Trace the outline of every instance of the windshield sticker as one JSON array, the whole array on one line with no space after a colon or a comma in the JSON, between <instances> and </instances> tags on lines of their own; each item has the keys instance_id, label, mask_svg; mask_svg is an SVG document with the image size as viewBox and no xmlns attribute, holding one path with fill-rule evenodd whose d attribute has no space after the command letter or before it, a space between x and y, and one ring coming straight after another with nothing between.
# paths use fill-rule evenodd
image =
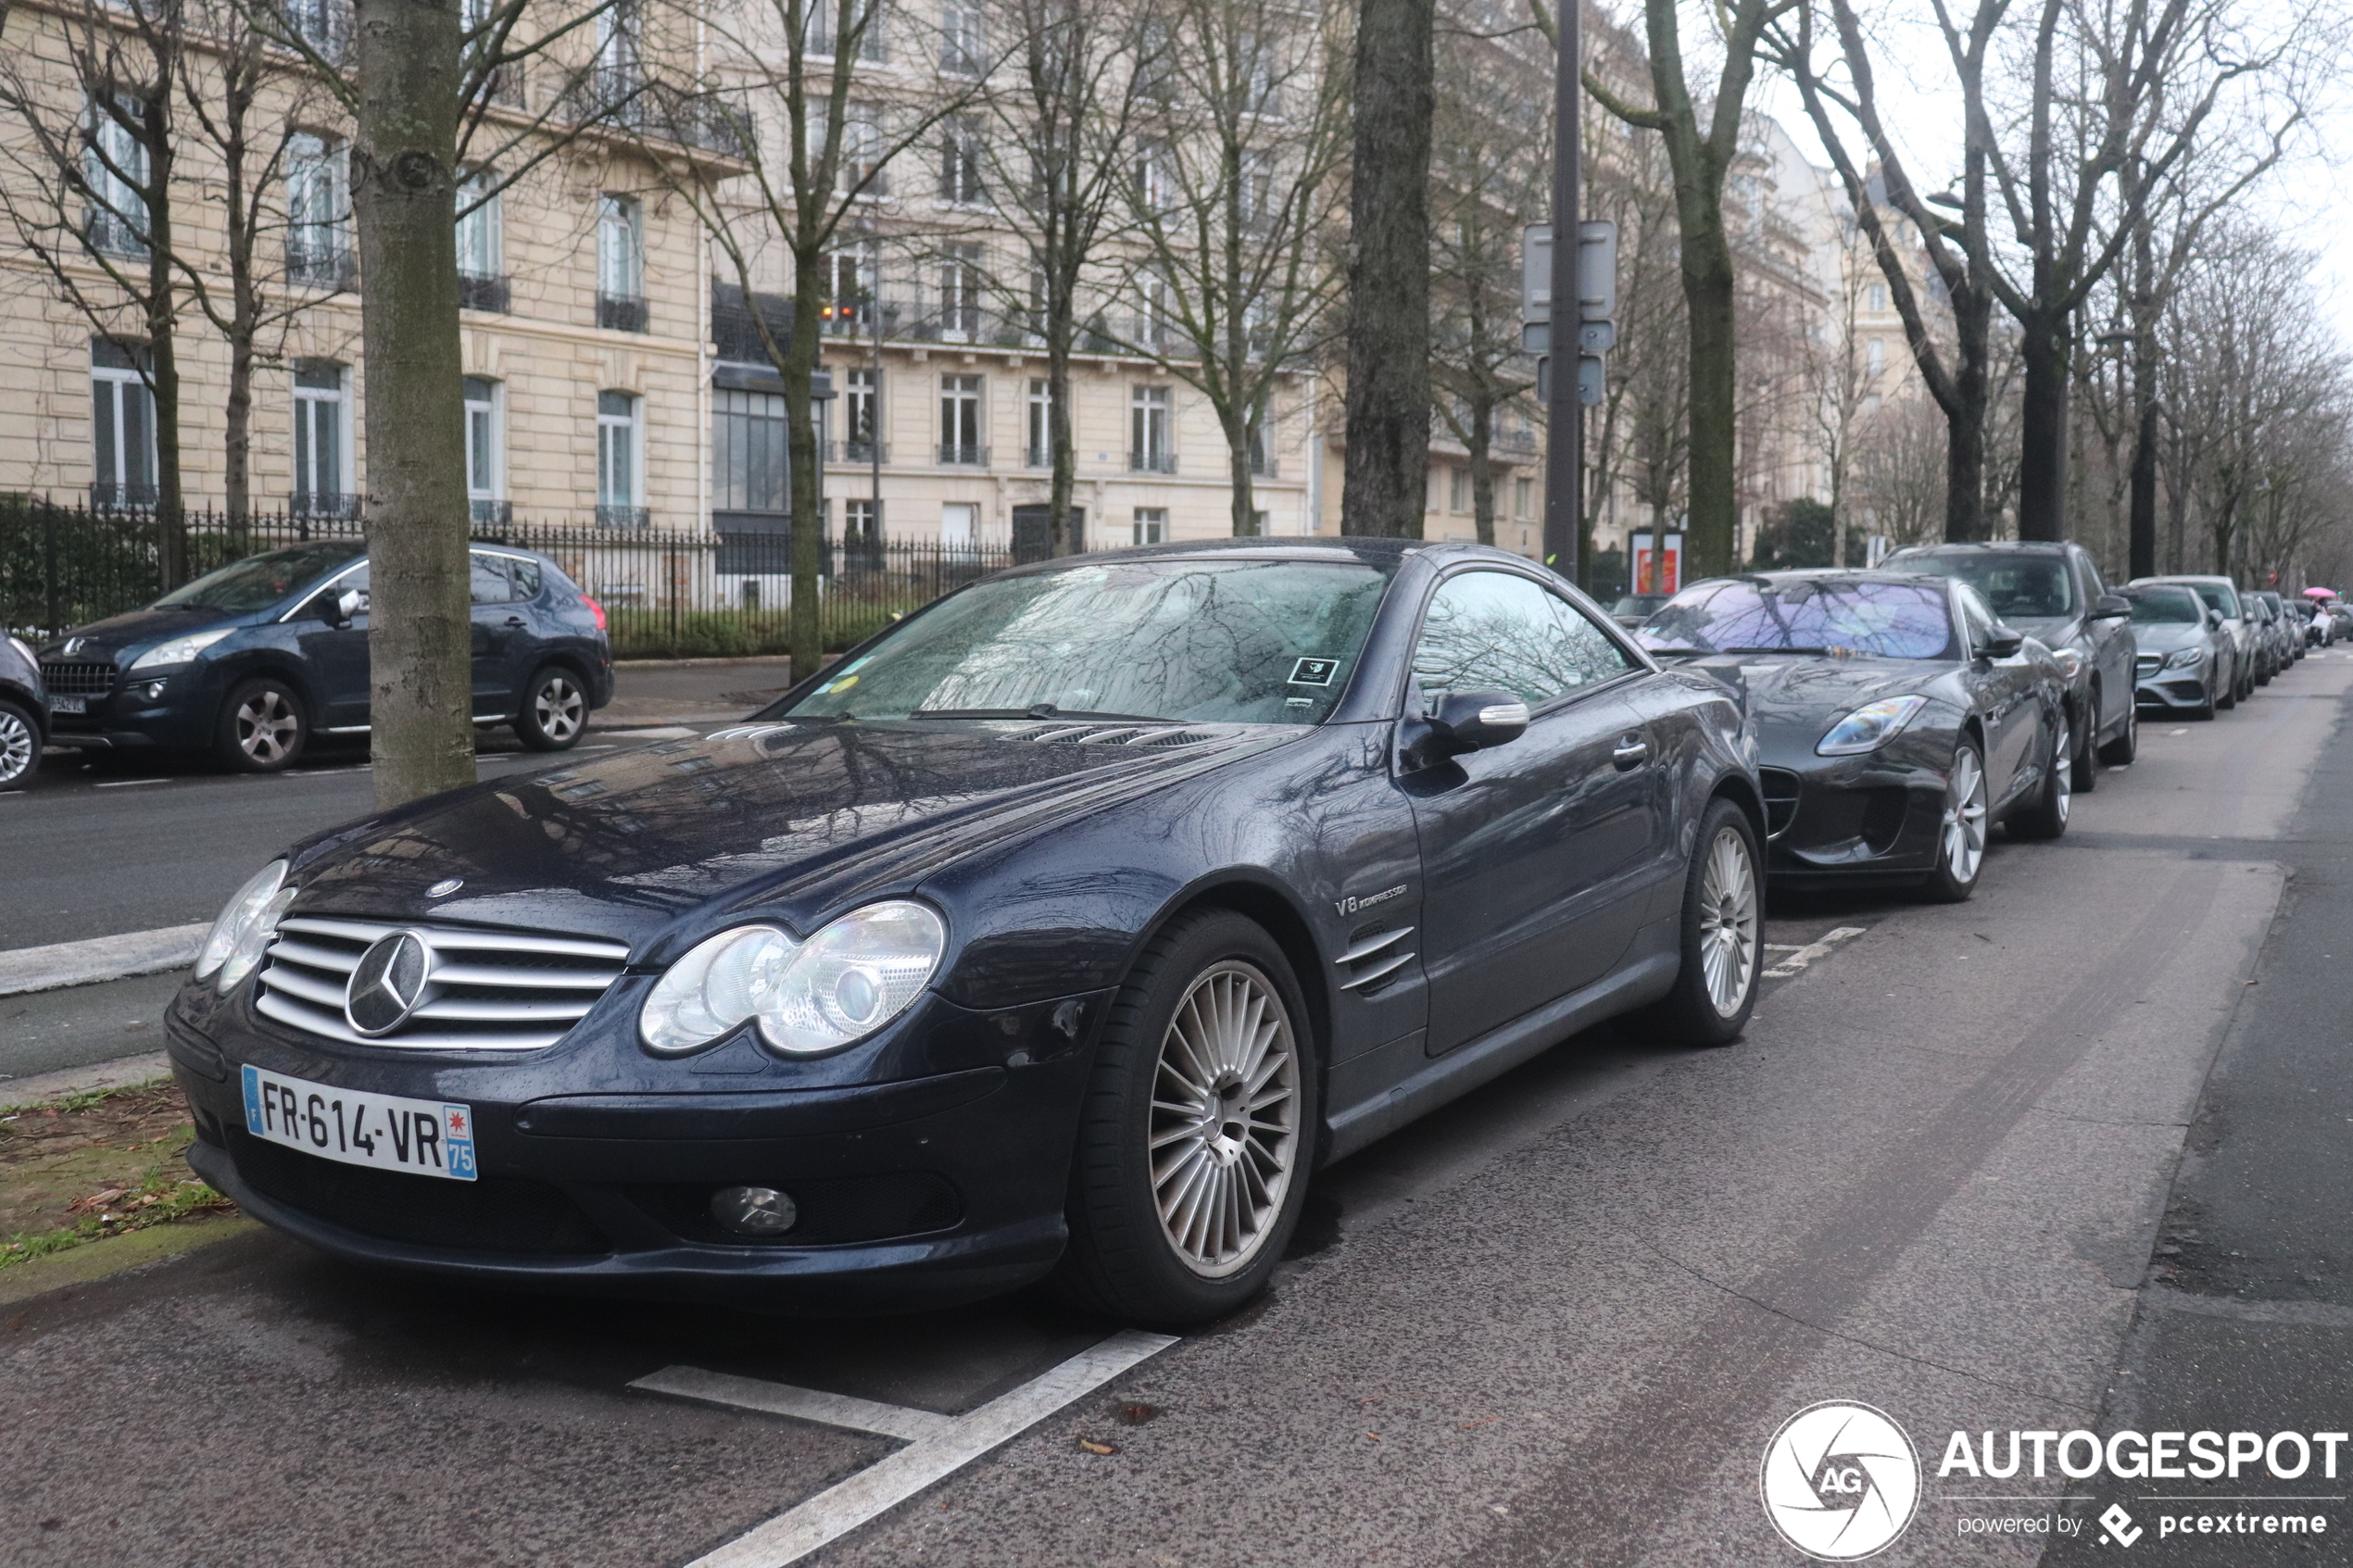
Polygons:
<instances>
[{"instance_id":1,"label":"windshield sticker","mask_svg":"<svg viewBox=\"0 0 2353 1568\"><path fill-rule=\"evenodd\" d=\"M1336 659L1300 658L1295 664L1288 684L1327 687L1332 684L1339 663Z\"/></svg>"}]
</instances>

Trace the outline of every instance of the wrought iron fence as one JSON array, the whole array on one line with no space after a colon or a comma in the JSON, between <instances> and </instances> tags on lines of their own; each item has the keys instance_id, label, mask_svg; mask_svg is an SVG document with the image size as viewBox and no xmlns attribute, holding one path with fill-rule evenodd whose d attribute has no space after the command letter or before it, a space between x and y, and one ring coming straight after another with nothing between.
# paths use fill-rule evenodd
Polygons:
<instances>
[{"instance_id":1,"label":"wrought iron fence","mask_svg":"<svg viewBox=\"0 0 2353 1568\"><path fill-rule=\"evenodd\" d=\"M476 542L522 546L550 558L605 609L616 657L738 657L787 651L791 633L792 536L780 519L756 532L629 530L509 521L494 516L470 529ZM363 523L355 517L263 514L239 519L218 513L110 513L35 499L0 497L0 631L40 639L149 603L173 585L238 558L294 543L340 538L364 549ZM1003 546L827 538L819 550L818 621L824 648L837 652L951 590L1014 562L1014 552Z\"/></svg>"}]
</instances>

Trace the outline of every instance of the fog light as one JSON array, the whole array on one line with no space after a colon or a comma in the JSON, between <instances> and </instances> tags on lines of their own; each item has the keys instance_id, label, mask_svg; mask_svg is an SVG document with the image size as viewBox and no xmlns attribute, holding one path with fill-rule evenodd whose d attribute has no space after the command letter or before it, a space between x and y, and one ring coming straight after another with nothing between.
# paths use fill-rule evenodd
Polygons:
<instances>
[{"instance_id":1,"label":"fog light","mask_svg":"<svg viewBox=\"0 0 2353 1568\"><path fill-rule=\"evenodd\" d=\"M730 1230L751 1236L777 1236L788 1231L797 1221L797 1205L787 1194L771 1187L742 1185L717 1189L708 1205L714 1219Z\"/></svg>"},{"instance_id":2,"label":"fog light","mask_svg":"<svg viewBox=\"0 0 2353 1568\"><path fill-rule=\"evenodd\" d=\"M148 682L142 689L145 699L151 701L158 699L166 690L167 683L160 680Z\"/></svg>"}]
</instances>

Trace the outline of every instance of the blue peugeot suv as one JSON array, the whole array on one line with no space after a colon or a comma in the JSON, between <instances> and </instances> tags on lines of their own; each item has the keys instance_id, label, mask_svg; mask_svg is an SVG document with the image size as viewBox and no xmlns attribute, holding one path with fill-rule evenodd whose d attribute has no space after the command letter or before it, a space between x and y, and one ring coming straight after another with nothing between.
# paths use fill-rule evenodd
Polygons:
<instances>
[{"instance_id":1,"label":"blue peugeot suv","mask_svg":"<svg viewBox=\"0 0 2353 1568\"><path fill-rule=\"evenodd\" d=\"M89 748L208 750L231 769L271 772L293 763L315 734L357 734L369 729L369 565L360 541L342 540L298 545L242 559L198 578L145 607L77 629L40 650L53 745ZM612 697L612 669L604 612L550 558L519 547L477 545L470 550L473 709L477 726L510 724L527 747L553 751L576 745L590 714Z\"/></svg>"}]
</instances>

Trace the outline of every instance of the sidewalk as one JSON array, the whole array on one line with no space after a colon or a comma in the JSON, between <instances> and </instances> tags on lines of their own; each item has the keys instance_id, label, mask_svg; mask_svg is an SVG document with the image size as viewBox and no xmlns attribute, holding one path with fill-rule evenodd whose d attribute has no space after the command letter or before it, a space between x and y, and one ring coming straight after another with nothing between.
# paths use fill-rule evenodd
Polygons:
<instances>
[{"instance_id":1,"label":"sidewalk","mask_svg":"<svg viewBox=\"0 0 2353 1568\"><path fill-rule=\"evenodd\" d=\"M600 731L721 723L743 719L781 694L789 683L789 660L781 657L724 659L615 661L616 687L614 701L596 713L590 728Z\"/></svg>"}]
</instances>

